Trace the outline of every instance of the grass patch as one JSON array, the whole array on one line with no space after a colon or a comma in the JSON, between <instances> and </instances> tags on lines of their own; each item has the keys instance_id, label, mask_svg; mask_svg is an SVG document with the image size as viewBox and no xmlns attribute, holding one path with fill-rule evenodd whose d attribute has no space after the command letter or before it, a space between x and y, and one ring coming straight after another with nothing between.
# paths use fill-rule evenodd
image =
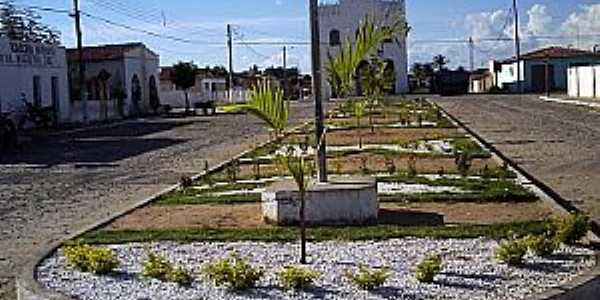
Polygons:
<instances>
[{"instance_id":1,"label":"grass patch","mask_svg":"<svg viewBox=\"0 0 600 300\"><path fill-rule=\"evenodd\" d=\"M515 235L540 234L546 231L546 222L531 221L488 225L476 225L466 224L446 226L422 226L414 227L385 225L357 227L318 227L310 228L307 232L309 240L313 242L335 240L351 241L372 240L383 240L408 237L425 238L476 238L483 237L498 240L507 238ZM280 242L290 242L298 239L298 229L293 227L272 227L268 228L242 229L175 229L153 230L103 230L93 231L85 234L78 239L85 243L92 244L112 244L138 242L169 241L186 242L207 241L222 242L245 241Z\"/></svg>"},{"instance_id":2,"label":"grass patch","mask_svg":"<svg viewBox=\"0 0 600 300\"><path fill-rule=\"evenodd\" d=\"M479 158L486 159L491 157L491 153L488 151L480 147L479 144L468 138L457 138L452 141L455 150L466 153L469 153L470 157L474 159Z\"/></svg>"},{"instance_id":3,"label":"grass patch","mask_svg":"<svg viewBox=\"0 0 600 300\"><path fill-rule=\"evenodd\" d=\"M182 205L205 204L224 204L247 203L261 202L261 193L251 193L236 195L216 195L216 193L238 190L250 190L260 186L257 184L241 184L237 183L233 184L215 186L206 190L197 190L190 188L176 191L160 196L156 202L159 205Z\"/></svg>"}]
</instances>

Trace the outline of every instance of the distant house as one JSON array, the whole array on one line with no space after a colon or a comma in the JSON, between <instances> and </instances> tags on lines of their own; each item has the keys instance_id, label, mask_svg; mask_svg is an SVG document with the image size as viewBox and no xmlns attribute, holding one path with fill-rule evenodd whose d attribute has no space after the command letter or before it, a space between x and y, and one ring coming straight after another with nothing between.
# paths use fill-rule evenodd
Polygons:
<instances>
[{"instance_id":1,"label":"distant house","mask_svg":"<svg viewBox=\"0 0 600 300\"><path fill-rule=\"evenodd\" d=\"M490 71L493 75L495 84L498 88L508 91L516 92L518 88L517 79L517 67L519 63L521 67L521 82L523 91L527 92L540 93L546 91L546 75L548 75L548 86L551 91L567 91L567 71L569 67L581 65L600 64L600 53L580 49L557 47L548 47L524 54L518 63L515 57L502 61L490 63Z\"/></svg>"},{"instance_id":2,"label":"distant house","mask_svg":"<svg viewBox=\"0 0 600 300\"><path fill-rule=\"evenodd\" d=\"M226 100L227 96L227 75L226 71L222 71L218 68L212 68L206 67L204 68L199 68L196 78L195 84L189 91L189 96L192 103L198 102ZM183 91L178 90L173 80L173 66L160 67L160 87L161 99L164 104L168 104L173 107L183 107L185 104Z\"/></svg>"},{"instance_id":3,"label":"distant house","mask_svg":"<svg viewBox=\"0 0 600 300\"><path fill-rule=\"evenodd\" d=\"M469 93L486 93L490 91L494 86L494 78L492 73L487 69L480 69L472 72L469 77Z\"/></svg>"},{"instance_id":4,"label":"distant house","mask_svg":"<svg viewBox=\"0 0 600 300\"><path fill-rule=\"evenodd\" d=\"M373 17L378 21L385 23L389 15L395 13L402 17L406 16L406 4L404 0L339 0L320 5L319 10L320 33L322 38L321 51L322 72L324 76L322 83L322 90L325 97L335 96L335 92L327 80L327 73L324 67L330 55L336 55L343 44L346 40L354 41L361 22L367 16ZM380 50L381 55L388 63L388 67L395 72L395 83L392 90L393 93L405 93L409 91L406 36L399 36L394 39L386 41ZM358 94L362 88L358 87Z\"/></svg>"},{"instance_id":5,"label":"distant house","mask_svg":"<svg viewBox=\"0 0 600 300\"><path fill-rule=\"evenodd\" d=\"M159 67L159 56L148 48L142 43L119 44L103 45L83 48L83 61L85 65L85 73L87 97L87 108L88 120L100 120L115 119L146 114L157 108L160 104L158 89ZM80 95L79 76L79 55L77 49L67 49L67 55L70 92L72 102L70 120L79 121L83 119Z\"/></svg>"}]
</instances>

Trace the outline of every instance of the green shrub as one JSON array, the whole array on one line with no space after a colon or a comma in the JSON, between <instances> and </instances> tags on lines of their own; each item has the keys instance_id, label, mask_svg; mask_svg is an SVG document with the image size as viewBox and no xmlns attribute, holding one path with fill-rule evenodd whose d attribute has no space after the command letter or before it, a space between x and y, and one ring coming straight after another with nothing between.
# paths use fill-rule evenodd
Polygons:
<instances>
[{"instance_id":1,"label":"green shrub","mask_svg":"<svg viewBox=\"0 0 600 300\"><path fill-rule=\"evenodd\" d=\"M191 286L192 282L193 282L193 278L190 272L182 266L179 266L174 268L169 272L168 272L166 276L166 280L170 282L176 283L181 286L187 287Z\"/></svg>"},{"instance_id":2,"label":"green shrub","mask_svg":"<svg viewBox=\"0 0 600 300\"><path fill-rule=\"evenodd\" d=\"M216 261L205 266L202 271L215 285L220 286L228 285L230 287L235 290L244 290L253 287L258 280L262 277L264 271L251 267L246 260L235 257Z\"/></svg>"},{"instance_id":3,"label":"green shrub","mask_svg":"<svg viewBox=\"0 0 600 300\"><path fill-rule=\"evenodd\" d=\"M167 277L173 270L173 266L166 258L155 253L150 251L146 251L146 259L142 265L142 276L148 278L152 278L157 279L163 281L167 281Z\"/></svg>"},{"instance_id":4,"label":"green shrub","mask_svg":"<svg viewBox=\"0 0 600 300\"><path fill-rule=\"evenodd\" d=\"M193 280L191 273L181 265L176 267L164 257L148 250L146 250L146 259L142 265L142 275L143 277L156 279L161 281L177 283L182 286L190 286Z\"/></svg>"},{"instance_id":5,"label":"green shrub","mask_svg":"<svg viewBox=\"0 0 600 300\"><path fill-rule=\"evenodd\" d=\"M361 267L357 274L349 272L346 272L344 275L352 284L361 289L366 290L373 290L382 286L389 277L390 275L388 271L384 269L380 270L371 270Z\"/></svg>"},{"instance_id":6,"label":"green shrub","mask_svg":"<svg viewBox=\"0 0 600 300\"><path fill-rule=\"evenodd\" d=\"M288 266L281 271L277 274L278 279L284 289L288 289L301 290L305 289L311 286L315 280L319 277L319 273L308 269L305 269L292 266Z\"/></svg>"},{"instance_id":7,"label":"green shrub","mask_svg":"<svg viewBox=\"0 0 600 300\"><path fill-rule=\"evenodd\" d=\"M522 239L513 240L501 243L499 247L496 251L496 258L499 262L514 266L517 265L522 265L524 256L527 254L528 246L526 240Z\"/></svg>"},{"instance_id":8,"label":"green shrub","mask_svg":"<svg viewBox=\"0 0 600 300\"><path fill-rule=\"evenodd\" d=\"M416 274L416 279L421 282L430 283L434 281L434 277L441 271L442 260L441 256L437 255L432 255L434 256L429 256L425 258L422 262L417 265Z\"/></svg>"},{"instance_id":9,"label":"green shrub","mask_svg":"<svg viewBox=\"0 0 600 300\"><path fill-rule=\"evenodd\" d=\"M537 256L544 257L550 255L556 251L560 243L555 239L551 237L544 235L529 235L525 238L529 251Z\"/></svg>"},{"instance_id":10,"label":"green shrub","mask_svg":"<svg viewBox=\"0 0 600 300\"><path fill-rule=\"evenodd\" d=\"M69 264L76 269L84 272L88 272L100 275L113 272L119 265L119 263L113 251L107 248L94 247L89 245L79 243L76 243L65 246L64 251L65 256Z\"/></svg>"},{"instance_id":11,"label":"green shrub","mask_svg":"<svg viewBox=\"0 0 600 300\"><path fill-rule=\"evenodd\" d=\"M571 245L575 243L581 239L586 235L590 228L589 217L581 214L574 214L564 218L552 220L554 221L551 224L551 231L555 236L558 241L566 244Z\"/></svg>"}]
</instances>

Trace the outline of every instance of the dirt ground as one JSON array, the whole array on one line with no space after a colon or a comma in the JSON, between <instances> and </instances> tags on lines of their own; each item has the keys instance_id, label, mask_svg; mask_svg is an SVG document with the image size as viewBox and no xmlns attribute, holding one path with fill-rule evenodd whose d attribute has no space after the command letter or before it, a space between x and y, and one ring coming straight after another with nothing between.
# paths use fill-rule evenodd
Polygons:
<instances>
[{"instance_id":1,"label":"dirt ground","mask_svg":"<svg viewBox=\"0 0 600 300\"><path fill-rule=\"evenodd\" d=\"M535 220L543 220L553 215L553 210L542 202L538 201L531 203L488 203L484 204L468 203L452 203L448 204L432 203L407 204L382 203L380 213L380 223L384 224L408 226L452 224L488 224ZM269 226L264 223L261 216L261 206L259 202L250 204L230 205L193 205L171 206L150 206L136 211L129 215L123 217L106 228L110 230L127 229L137 230L144 229L206 228L253 228Z\"/></svg>"},{"instance_id":2,"label":"dirt ground","mask_svg":"<svg viewBox=\"0 0 600 300\"><path fill-rule=\"evenodd\" d=\"M327 137L327 145L337 146L356 145L359 143L359 136L362 137L363 144L391 144L403 142L414 142L422 140L429 140L442 139L451 137L462 136L458 129L430 128L416 129L418 128L376 128L373 134L369 128L351 130L343 130L328 132ZM304 135L292 135L285 140L286 143L300 143L305 141Z\"/></svg>"}]
</instances>

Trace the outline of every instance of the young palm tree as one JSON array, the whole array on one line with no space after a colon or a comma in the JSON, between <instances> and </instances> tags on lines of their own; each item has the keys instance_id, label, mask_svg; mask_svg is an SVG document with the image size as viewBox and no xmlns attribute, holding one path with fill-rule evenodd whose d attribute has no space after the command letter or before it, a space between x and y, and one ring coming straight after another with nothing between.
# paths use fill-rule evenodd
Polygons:
<instances>
[{"instance_id":1,"label":"young palm tree","mask_svg":"<svg viewBox=\"0 0 600 300\"><path fill-rule=\"evenodd\" d=\"M245 111L264 121L273 131L276 136L280 136L288 125L289 115L289 102L284 100L283 90L279 88L273 90L267 82L263 81L256 85L251 92L248 103L232 105L225 108L225 111L231 112L238 111Z\"/></svg>"},{"instance_id":2,"label":"young palm tree","mask_svg":"<svg viewBox=\"0 0 600 300\"><path fill-rule=\"evenodd\" d=\"M360 78L368 104L369 112L369 123L371 127L371 132L374 132L374 126L372 117L373 115L373 109L378 105L383 102L385 91L390 90L393 85L393 79L387 69L388 63L378 57L373 57L365 69Z\"/></svg>"},{"instance_id":3,"label":"young palm tree","mask_svg":"<svg viewBox=\"0 0 600 300\"><path fill-rule=\"evenodd\" d=\"M306 203L305 199L309 181L310 174L312 174L312 165L306 161L303 154L297 156L292 151L286 154L288 155L278 157L279 164L289 171L294 179L299 191L300 203L299 215L300 225L300 240L301 244L300 259L300 264L306 264L306 226L305 207Z\"/></svg>"},{"instance_id":4,"label":"young palm tree","mask_svg":"<svg viewBox=\"0 0 600 300\"><path fill-rule=\"evenodd\" d=\"M393 39L402 34L406 34L409 29L404 17L388 16L388 19L393 21L385 26L376 23L373 18L367 17L361 24L357 33L355 40L347 39L340 49L338 54L334 56L330 55L325 67L329 77L329 81L338 94L342 98L351 94L354 89L356 71L361 62L366 58L374 54L381 45L387 40Z\"/></svg>"},{"instance_id":5,"label":"young palm tree","mask_svg":"<svg viewBox=\"0 0 600 300\"><path fill-rule=\"evenodd\" d=\"M363 118L366 110L366 103L363 101L359 100L354 103L354 114L356 118L357 122L357 126L359 134L359 148L362 149L362 145L361 124L361 118Z\"/></svg>"}]
</instances>

